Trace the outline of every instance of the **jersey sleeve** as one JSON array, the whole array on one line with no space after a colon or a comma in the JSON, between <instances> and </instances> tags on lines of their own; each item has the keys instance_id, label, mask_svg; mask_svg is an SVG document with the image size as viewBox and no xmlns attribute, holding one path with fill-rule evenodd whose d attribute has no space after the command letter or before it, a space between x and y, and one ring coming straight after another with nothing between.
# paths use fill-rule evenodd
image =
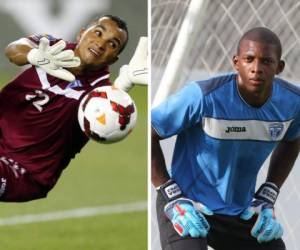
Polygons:
<instances>
[{"instance_id":1,"label":"jersey sleeve","mask_svg":"<svg viewBox=\"0 0 300 250\"><path fill-rule=\"evenodd\" d=\"M50 41L50 45L52 45L56 43L60 40L62 39L56 38L54 36L47 34L36 34L34 35L29 36L26 38L36 45L38 45L40 41L41 38L44 37L45 37Z\"/></svg>"},{"instance_id":2,"label":"jersey sleeve","mask_svg":"<svg viewBox=\"0 0 300 250\"><path fill-rule=\"evenodd\" d=\"M203 100L204 98L201 89L197 83L193 82L188 84L181 90L175 94L169 97L162 103L158 106L152 109L151 115L151 119L152 125L161 138L166 138L178 134L185 129L192 126L201 121L203 114Z\"/></svg>"},{"instance_id":3,"label":"jersey sleeve","mask_svg":"<svg viewBox=\"0 0 300 250\"><path fill-rule=\"evenodd\" d=\"M298 111L298 116L296 118L291 124L286 133L283 139L283 140L287 141L291 141L296 139L300 137L300 114Z\"/></svg>"},{"instance_id":4,"label":"jersey sleeve","mask_svg":"<svg viewBox=\"0 0 300 250\"><path fill-rule=\"evenodd\" d=\"M21 39L26 39L27 42L34 48L38 48L39 43L41 38L44 37L46 37L49 41L49 45L51 46L55 44L61 40L63 40L64 39L59 38L55 38L54 36L47 34L38 34L36 35L32 35ZM65 41L66 45L64 49L65 50L73 50L75 49L77 44L75 43L64 40Z\"/></svg>"}]
</instances>

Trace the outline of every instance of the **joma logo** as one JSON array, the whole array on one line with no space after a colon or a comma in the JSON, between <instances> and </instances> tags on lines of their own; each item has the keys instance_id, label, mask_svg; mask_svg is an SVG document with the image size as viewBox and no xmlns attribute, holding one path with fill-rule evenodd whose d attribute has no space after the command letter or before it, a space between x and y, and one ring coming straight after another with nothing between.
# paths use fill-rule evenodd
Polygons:
<instances>
[{"instance_id":1,"label":"joma logo","mask_svg":"<svg viewBox=\"0 0 300 250\"><path fill-rule=\"evenodd\" d=\"M226 133L237 132L246 132L246 127L227 127L227 130L225 131Z\"/></svg>"}]
</instances>

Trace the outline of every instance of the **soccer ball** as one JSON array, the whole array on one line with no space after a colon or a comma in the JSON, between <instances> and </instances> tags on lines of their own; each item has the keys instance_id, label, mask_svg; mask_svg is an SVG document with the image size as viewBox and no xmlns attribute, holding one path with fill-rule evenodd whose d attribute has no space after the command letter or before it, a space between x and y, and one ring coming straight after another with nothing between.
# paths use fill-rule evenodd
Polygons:
<instances>
[{"instance_id":1,"label":"soccer ball","mask_svg":"<svg viewBox=\"0 0 300 250\"><path fill-rule=\"evenodd\" d=\"M81 129L89 138L101 143L111 143L119 141L125 138L129 134L136 124L137 114L136 106L130 96L125 92L117 88L110 86L102 86L94 89L85 96L80 103L78 111L78 118Z\"/></svg>"}]
</instances>

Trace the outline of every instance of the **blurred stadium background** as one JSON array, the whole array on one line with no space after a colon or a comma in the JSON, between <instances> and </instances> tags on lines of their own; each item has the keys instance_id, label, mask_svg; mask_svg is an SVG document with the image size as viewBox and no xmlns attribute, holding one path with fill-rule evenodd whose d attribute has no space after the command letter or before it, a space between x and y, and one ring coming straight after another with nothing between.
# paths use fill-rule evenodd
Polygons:
<instances>
[{"instance_id":1,"label":"blurred stadium background","mask_svg":"<svg viewBox=\"0 0 300 250\"><path fill-rule=\"evenodd\" d=\"M299 21L300 1L294 0L213 0L152 0L151 11L151 35L152 39L151 62L152 73L151 77L152 89L151 93L154 100L154 105L162 101L165 97L183 86L187 81L203 79L213 75L220 74L233 70L231 63L231 59L236 50L237 43L241 35L249 29L258 26L267 26L279 35L283 46L283 58L286 62L286 68L280 76L296 84L300 83L300 30ZM276 212L285 229L284 238L288 250L300 250L300 220L298 213L300 206L300 156L282 189L276 204ZM155 192L152 188L151 201L151 234L152 250L160 250L160 246L155 211ZM162 144L167 164L171 161L174 138L165 140ZM257 183L259 185L264 181L267 171L267 162L260 173Z\"/></svg>"},{"instance_id":2,"label":"blurred stadium background","mask_svg":"<svg viewBox=\"0 0 300 250\"><path fill-rule=\"evenodd\" d=\"M114 250L139 250L147 248L147 115L147 87L136 87L129 92L137 104L138 112L138 119L137 126L128 138L121 142L110 145L102 145L90 142L64 172L56 187L51 191L46 199L25 203L0 203L0 224L1 248L8 250L54 250L65 249L80 250L84 249L91 250L107 249ZM136 47L140 35L147 35L147 0L91 0L87 1L75 0L0 0L0 30L1 34L0 45L0 82L2 87L21 70L8 62L4 55L3 50L7 44L21 37L36 33L46 33L69 40L74 40L81 27L85 27L91 20L103 14L109 14L116 15L126 20L129 30L129 42L119 61L112 69L113 77L117 75L119 67L123 64L128 62ZM25 223L34 219L45 220L58 217L70 216L72 217L51 221ZM94 217L75 217L79 214L94 213ZM79 211L73 209L84 209Z\"/></svg>"}]
</instances>

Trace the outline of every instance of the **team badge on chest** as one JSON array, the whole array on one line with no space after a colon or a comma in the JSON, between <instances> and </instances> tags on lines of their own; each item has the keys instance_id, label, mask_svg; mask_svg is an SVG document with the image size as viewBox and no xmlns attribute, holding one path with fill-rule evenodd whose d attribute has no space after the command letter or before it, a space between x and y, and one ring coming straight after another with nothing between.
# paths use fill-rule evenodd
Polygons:
<instances>
[{"instance_id":1,"label":"team badge on chest","mask_svg":"<svg viewBox=\"0 0 300 250\"><path fill-rule=\"evenodd\" d=\"M277 140L278 137L280 137L284 129L284 125L281 123L273 123L269 125L269 132L270 136L273 141Z\"/></svg>"},{"instance_id":2,"label":"team badge on chest","mask_svg":"<svg viewBox=\"0 0 300 250\"><path fill-rule=\"evenodd\" d=\"M71 82L70 82L67 87L68 88L69 88L73 89L78 87L82 87L82 84L80 80L75 80Z\"/></svg>"}]
</instances>

